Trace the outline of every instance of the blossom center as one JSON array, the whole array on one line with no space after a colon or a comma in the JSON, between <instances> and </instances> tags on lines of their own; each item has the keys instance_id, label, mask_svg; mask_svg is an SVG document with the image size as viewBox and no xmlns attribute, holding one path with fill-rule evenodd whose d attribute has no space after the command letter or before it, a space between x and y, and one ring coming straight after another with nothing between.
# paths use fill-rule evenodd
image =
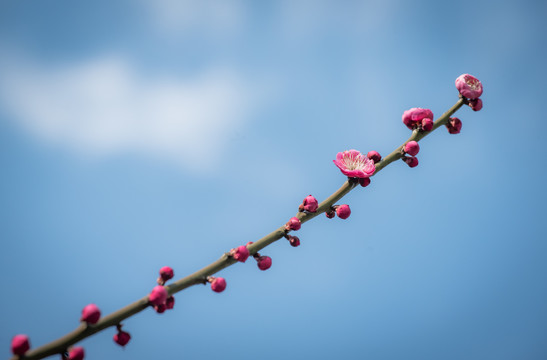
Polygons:
<instances>
[{"instance_id":1,"label":"blossom center","mask_svg":"<svg viewBox=\"0 0 547 360\"><path fill-rule=\"evenodd\" d=\"M365 165L365 164L362 160L357 157L344 157L344 163L345 167L349 170L360 170L364 169Z\"/></svg>"},{"instance_id":2,"label":"blossom center","mask_svg":"<svg viewBox=\"0 0 547 360\"><path fill-rule=\"evenodd\" d=\"M480 82L478 80L472 79L467 79L466 81L467 85L471 87L474 90L478 90L480 87Z\"/></svg>"}]
</instances>

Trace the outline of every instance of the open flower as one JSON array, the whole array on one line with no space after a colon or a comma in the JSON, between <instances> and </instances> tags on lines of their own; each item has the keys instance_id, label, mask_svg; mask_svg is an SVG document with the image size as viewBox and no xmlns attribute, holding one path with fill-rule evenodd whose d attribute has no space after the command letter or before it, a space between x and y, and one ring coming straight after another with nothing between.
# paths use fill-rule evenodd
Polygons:
<instances>
[{"instance_id":1,"label":"open flower","mask_svg":"<svg viewBox=\"0 0 547 360\"><path fill-rule=\"evenodd\" d=\"M455 81L456 88L457 88L461 95L469 99L475 99L481 96L483 91L483 87L481 82L473 76L469 74L461 74Z\"/></svg>"},{"instance_id":2,"label":"open flower","mask_svg":"<svg viewBox=\"0 0 547 360\"><path fill-rule=\"evenodd\" d=\"M336 160L332 160L339 169L340 169L342 173L349 177L364 178L371 176L375 172L375 168L374 161L370 159L356 150L346 150L348 151L340 152L337 155Z\"/></svg>"}]
</instances>

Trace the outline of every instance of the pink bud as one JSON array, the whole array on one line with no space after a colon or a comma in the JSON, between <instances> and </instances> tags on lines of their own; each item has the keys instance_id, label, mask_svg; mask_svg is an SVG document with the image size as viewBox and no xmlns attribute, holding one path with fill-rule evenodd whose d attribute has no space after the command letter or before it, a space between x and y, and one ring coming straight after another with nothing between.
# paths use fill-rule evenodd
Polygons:
<instances>
[{"instance_id":1,"label":"pink bud","mask_svg":"<svg viewBox=\"0 0 547 360\"><path fill-rule=\"evenodd\" d=\"M346 219L350 216L351 212L349 205L345 204L341 205L336 208L336 213L340 219Z\"/></svg>"},{"instance_id":2,"label":"pink bud","mask_svg":"<svg viewBox=\"0 0 547 360\"><path fill-rule=\"evenodd\" d=\"M300 245L300 241L298 237L297 236L293 236L289 235L288 238L290 245L294 247L298 247Z\"/></svg>"},{"instance_id":3,"label":"pink bud","mask_svg":"<svg viewBox=\"0 0 547 360\"><path fill-rule=\"evenodd\" d=\"M84 321L88 323L89 324L96 324L99 320L101 313L98 307L94 304L89 304L84 307L82 311L82 315L80 321Z\"/></svg>"},{"instance_id":4,"label":"pink bud","mask_svg":"<svg viewBox=\"0 0 547 360\"><path fill-rule=\"evenodd\" d=\"M309 212L314 213L317 211L318 207L318 202L314 196L310 195L303 200L302 206L303 210L305 210Z\"/></svg>"},{"instance_id":5,"label":"pink bud","mask_svg":"<svg viewBox=\"0 0 547 360\"><path fill-rule=\"evenodd\" d=\"M410 141L404 145L404 151L408 154L412 156L414 156L418 154L420 149L419 144L415 141Z\"/></svg>"},{"instance_id":6,"label":"pink bud","mask_svg":"<svg viewBox=\"0 0 547 360\"><path fill-rule=\"evenodd\" d=\"M73 347L69 353L69 360L83 360L85 355L83 347Z\"/></svg>"},{"instance_id":7,"label":"pink bud","mask_svg":"<svg viewBox=\"0 0 547 360\"><path fill-rule=\"evenodd\" d=\"M457 88L461 95L469 99L475 99L481 96L483 91L483 87L481 82L473 76L468 74L461 74L455 81L456 88Z\"/></svg>"},{"instance_id":8,"label":"pink bud","mask_svg":"<svg viewBox=\"0 0 547 360\"><path fill-rule=\"evenodd\" d=\"M169 296L166 300L166 309L172 309L174 308L175 300L174 296Z\"/></svg>"},{"instance_id":9,"label":"pink bud","mask_svg":"<svg viewBox=\"0 0 547 360\"><path fill-rule=\"evenodd\" d=\"M478 98L476 99L469 100L469 105L473 111L479 111L482 109L483 105L482 99Z\"/></svg>"},{"instance_id":10,"label":"pink bud","mask_svg":"<svg viewBox=\"0 0 547 360\"><path fill-rule=\"evenodd\" d=\"M249 251L246 246L242 245L233 250L232 248L231 253L232 257L236 260L244 263L247 259L249 256Z\"/></svg>"},{"instance_id":11,"label":"pink bud","mask_svg":"<svg viewBox=\"0 0 547 360\"><path fill-rule=\"evenodd\" d=\"M449 122L445 125L447 128L449 133L452 134L456 134L460 133L462 127L462 123L461 120L455 117L451 117L449 120Z\"/></svg>"},{"instance_id":12,"label":"pink bud","mask_svg":"<svg viewBox=\"0 0 547 360\"><path fill-rule=\"evenodd\" d=\"M14 355L18 355L21 356L25 354L30 348L30 345L28 336L23 334L17 334L19 335L15 335L12 339L11 346L11 350Z\"/></svg>"},{"instance_id":13,"label":"pink bud","mask_svg":"<svg viewBox=\"0 0 547 360\"><path fill-rule=\"evenodd\" d=\"M423 120L422 118L422 129L425 131L430 131L433 129L434 125L434 123L432 119L428 118L424 118Z\"/></svg>"},{"instance_id":14,"label":"pink bud","mask_svg":"<svg viewBox=\"0 0 547 360\"><path fill-rule=\"evenodd\" d=\"M299 230L301 227L301 222L297 217L293 217L286 223L285 228L288 230Z\"/></svg>"},{"instance_id":15,"label":"pink bud","mask_svg":"<svg viewBox=\"0 0 547 360\"><path fill-rule=\"evenodd\" d=\"M215 277L217 278L211 277L210 276L211 288L214 292L215 292L219 293L225 290L227 284L226 283L225 279L221 277Z\"/></svg>"},{"instance_id":16,"label":"pink bud","mask_svg":"<svg viewBox=\"0 0 547 360\"><path fill-rule=\"evenodd\" d=\"M256 259L257 261L257 265L260 270L266 270L270 268L272 264L272 259L268 256L261 256Z\"/></svg>"},{"instance_id":17,"label":"pink bud","mask_svg":"<svg viewBox=\"0 0 547 360\"><path fill-rule=\"evenodd\" d=\"M114 335L113 340L118 344L121 346L124 346L130 341L131 337L129 333L121 330L120 329L118 333Z\"/></svg>"},{"instance_id":18,"label":"pink bud","mask_svg":"<svg viewBox=\"0 0 547 360\"><path fill-rule=\"evenodd\" d=\"M162 285L167 281L173 278L174 276L174 272L172 268L168 266L165 266L161 268L159 272L160 276L159 280L158 278L158 284L159 282L161 286Z\"/></svg>"},{"instance_id":19,"label":"pink bud","mask_svg":"<svg viewBox=\"0 0 547 360\"><path fill-rule=\"evenodd\" d=\"M371 182L370 178L360 178L359 180L359 184L363 187L364 187L368 186Z\"/></svg>"},{"instance_id":20,"label":"pink bud","mask_svg":"<svg viewBox=\"0 0 547 360\"><path fill-rule=\"evenodd\" d=\"M370 151L367 153L367 157L373 161L374 163L378 163L381 159L381 155L376 151Z\"/></svg>"},{"instance_id":21,"label":"pink bud","mask_svg":"<svg viewBox=\"0 0 547 360\"><path fill-rule=\"evenodd\" d=\"M419 163L417 158L413 156L411 157L403 157L402 159L408 166L412 168L417 166L418 164Z\"/></svg>"},{"instance_id":22,"label":"pink bud","mask_svg":"<svg viewBox=\"0 0 547 360\"><path fill-rule=\"evenodd\" d=\"M154 305L161 305L165 304L168 294L167 290L162 286L158 285L159 286L155 286L149 295L149 302Z\"/></svg>"},{"instance_id":23,"label":"pink bud","mask_svg":"<svg viewBox=\"0 0 547 360\"><path fill-rule=\"evenodd\" d=\"M334 209L330 209L332 210L327 211L325 214L327 218L331 219L335 217L336 213Z\"/></svg>"}]
</instances>

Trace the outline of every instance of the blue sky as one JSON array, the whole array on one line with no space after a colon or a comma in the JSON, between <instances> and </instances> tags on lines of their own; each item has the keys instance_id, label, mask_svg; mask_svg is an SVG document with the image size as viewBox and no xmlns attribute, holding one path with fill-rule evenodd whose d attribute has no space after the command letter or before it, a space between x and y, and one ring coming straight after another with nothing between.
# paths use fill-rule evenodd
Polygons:
<instances>
[{"instance_id":1,"label":"blue sky","mask_svg":"<svg viewBox=\"0 0 547 360\"><path fill-rule=\"evenodd\" d=\"M212 358L241 359L361 358L374 359L544 359L547 355L547 280L545 213L545 136L542 106L546 94L546 5L537 1L360 1L151 1L89 2L4 0L0 2L0 226L0 281L4 289L0 302L2 356L8 359L11 336L25 332L35 347L53 340L76 328L82 307L93 302L108 314L149 293L161 266L170 265L178 279L212 262L230 248L258 239L286 222L309 193L323 200L346 180L332 162L337 152L352 148L386 155L411 135L401 121L402 112L412 107L430 108L438 117L458 100L453 80L464 72L477 76L484 83L484 109L476 113L465 107L456 114L464 124L459 136L440 129L421 142L420 165L412 170L400 161L382 170L367 189L356 189L343 200L353 210L349 220L317 218L297 232L303 245L295 249L282 240L261 251L273 259L272 268L262 273L251 259L220 272L229 285L220 295L205 287L194 287L177 295L175 309L160 315L149 309L124 322L133 339L124 350L112 342L113 328L82 341L89 359Z\"/></svg>"}]
</instances>

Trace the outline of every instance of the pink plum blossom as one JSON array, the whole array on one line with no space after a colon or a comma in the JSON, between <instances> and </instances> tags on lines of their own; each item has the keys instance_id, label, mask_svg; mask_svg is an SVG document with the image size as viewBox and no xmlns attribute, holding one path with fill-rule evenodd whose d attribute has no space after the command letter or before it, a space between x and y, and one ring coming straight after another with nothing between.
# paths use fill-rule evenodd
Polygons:
<instances>
[{"instance_id":1,"label":"pink plum blossom","mask_svg":"<svg viewBox=\"0 0 547 360\"><path fill-rule=\"evenodd\" d=\"M379 162L381 159L381 155L376 151L370 151L367 153L367 157L372 160L375 164Z\"/></svg>"},{"instance_id":2,"label":"pink plum blossom","mask_svg":"<svg viewBox=\"0 0 547 360\"><path fill-rule=\"evenodd\" d=\"M403 157L402 159L408 166L412 168L417 166L419 162L417 157L412 156L410 157Z\"/></svg>"},{"instance_id":3,"label":"pink plum blossom","mask_svg":"<svg viewBox=\"0 0 547 360\"><path fill-rule=\"evenodd\" d=\"M351 212L349 205L345 204L341 205L336 208L336 213L340 219L346 219L350 216Z\"/></svg>"},{"instance_id":4,"label":"pink plum blossom","mask_svg":"<svg viewBox=\"0 0 547 360\"><path fill-rule=\"evenodd\" d=\"M231 250L231 254L234 259L240 262L245 262L249 256L249 251L247 247L243 245Z\"/></svg>"},{"instance_id":5,"label":"pink plum blossom","mask_svg":"<svg viewBox=\"0 0 547 360\"><path fill-rule=\"evenodd\" d=\"M23 334L17 334L19 335L15 335L12 339L11 346L11 350L14 355L18 355L21 356L25 354L30 348L30 344L28 336Z\"/></svg>"},{"instance_id":6,"label":"pink plum blossom","mask_svg":"<svg viewBox=\"0 0 547 360\"><path fill-rule=\"evenodd\" d=\"M481 82L473 76L469 74L461 74L455 81L456 87L462 96L469 99L475 99L481 96L483 91L483 87Z\"/></svg>"},{"instance_id":7,"label":"pink plum blossom","mask_svg":"<svg viewBox=\"0 0 547 360\"><path fill-rule=\"evenodd\" d=\"M256 258L257 262L257 265L260 270L266 270L270 268L272 264L272 259L268 256L258 256L260 257Z\"/></svg>"},{"instance_id":8,"label":"pink plum blossom","mask_svg":"<svg viewBox=\"0 0 547 360\"><path fill-rule=\"evenodd\" d=\"M215 277L217 278L211 277L209 277L209 281L211 282L211 289L215 292L219 293L225 290L227 284L226 283L225 279L221 277Z\"/></svg>"},{"instance_id":9,"label":"pink plum blossom","mask_svg":"<svg viewBox=\"0 0 547 360\"><path fill-rule=\"evenodd\" d=\"M411 109L404 111L402 118L403 123L410 129L412 130L418 127L418 125L422 125L423 119L428 119L432 120L434 117L432 112L430 109L416 108L411 108Z\"/></svg>"},{"instance_id":10,"label":"pink plum blossom","mask_svg":"<svg viewBox=\"0 0 547 360\"><path fill-rule=\"evenodd\" d=\"M299 230L301 227L301 222L297 217L293 217L286 223L285 228L288 230Z\"/></svg>"},{"instance_id":11,"label":"pink plum blossom","mask_svg":"<svg viewBox=\"0 0 547 360\"><path fill-rule=\"evenodd\" d=\"M117 334L114 335L113 340L118 344L123 347L124 346L130 341L131 337L129 333L121 330L119 330Z\"/></svg>"},{"instance_id":12,"label":"pink plum blossom","mask_svg":"<svg viewBox=\"0 0 547 360\"><path fill-rule=\"evenodd\" d=\"M348 150L343 152L339 152L337 155L336 160L332 160L339 169L340 169L342 173L349 177L364 178L371 176L374 173L375 169L374 161L370 159L356 150Z\"/></svg>"},{"instance_id":13,"label":"pink plum blossom","mask_svg":"<svg viewBox=\"0 0 547 360\"><path fill-rule=\"evenodd\" d=\"M89 304L84 307L82 311L82 315L80 319L80 321L84 321L88 323L89 324L96 324L99 320L101 313L98 307L94 304Z\"/></svg>"},{"instance_id":14,"label":"pink plum blossom","mask_svg":"<svg viewBox=\"0 0 547 360\"><path fill-rule=\"evenodd\" d=\"M482 109L483 105L482 99L478 98L476 99L469 100L469 105L473 111L479 111Z\"/></svg>"},{"instance_id":15,"label":"pink plum blossom","mask_svg":"<svg viewBox=\"0 0 547 360\"><path fill-rule=\"evenodd\" d=\"M83 360L84 358L85 353L83 347L73 347L69 353L69 355L68 359L71 360Z\"/></svg>"},{"instance_id":16,"label":"pink plum blossom","mask_svg":"<svg viewBox=\"0 0 547 360\"><path fill-rule=\"evenodd\" d=\"M462 123L460 119L456 117L451 117L447 123L445 125L447 128L449 133L452 134L456 134L460 133L462 127Z\"/></svg>"},{"instance_id":17,"label":"pink plum blossom","mask_svg":"<svg viewBox=\"0 0 547 360\"><path fill-rule=\"evenodd\" d=\"M418 154L420 149L419 144L415 141L410 141L404 145L404 151L408 154L412 156L414 156Z\"/></svg>"},{"instance_id":18,"label":"pink plum blossom","mask_svg":"<svg viewBox=\"0 0 547 360\"><path fill-rule=\"evenodd\" d=\"M149 295L149 302L154 305L164 305L168 296L168 292L167 291L163 286L159 285L158 285L153 288L153 289Z\"/></svg>"},{"instance_id":19,"label":"pink plum blossom","mask_svg":"<svg viewBox=\"0 0 547 360\"><path fill-rule=\"evenodd\" d=\"M311 195L309 195L304 199L302 204L300 206L300 211L304 210L309 212L314 213L317 211L318 207L318 202L316 198Z\"/></svg>"}]
</instances>

